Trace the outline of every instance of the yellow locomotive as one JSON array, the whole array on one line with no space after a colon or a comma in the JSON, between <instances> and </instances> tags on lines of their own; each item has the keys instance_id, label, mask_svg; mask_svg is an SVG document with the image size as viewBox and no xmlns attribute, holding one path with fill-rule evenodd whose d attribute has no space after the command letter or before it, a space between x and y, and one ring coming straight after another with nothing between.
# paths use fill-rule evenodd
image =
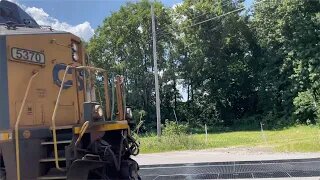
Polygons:
<instances>
[{"instance_id":1,"label":"yellow locomotive","mask_svg":"<svg viewBox=\"0 0 320 180\"><path fill-rule=\"evenodd\" d=\"M89 60L80 38L70 33L54 30L49 27L40 27L36 21L15 4L7 1L0 1L0 157L1 163L0 180L48 179L68 179L72 180L97 179L140 179L138 173L138 164L131 159L131 155L136 155L139 151L137 144L130 134L129 121L131 117L130 108L125 107L122 90L123 86L121 77L109 80L105 70L90 66ZM104 90L103 98L106 103L102 106L101 101L97 102L95 95L95 83L98 79L103 82ZM115 81L116 97L116 102L110 103L109 86ZM112 113L111 107L113 103L117 105L117 113Z\"/></svg>"}]
</instances>

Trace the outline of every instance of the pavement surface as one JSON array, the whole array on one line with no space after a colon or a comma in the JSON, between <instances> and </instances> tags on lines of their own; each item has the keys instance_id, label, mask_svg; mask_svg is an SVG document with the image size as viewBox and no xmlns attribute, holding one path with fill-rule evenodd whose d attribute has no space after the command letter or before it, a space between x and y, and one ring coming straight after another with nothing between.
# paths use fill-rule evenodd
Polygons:
<instances>
[{"instance_id":1,"label":"pavement surface","mask_svg":"<svg viewBox=\"0 0 320 180\"><path fill-rule=\"evenodd\" d=\"M143 154L134 158L140 165L140 174L143 180L149 180L173 179L177 180L188 179L257 179L262 179L266 178L271 179L311 179L320 180L320 153L276 153L272 152L268 149L258 148L223 148L219 149L198 151L187 151L160 153L148 154Z\"/></svg>"},{"instance_id":2,"label":"pavement surface","mask_svg":"<svg viewBox=\"0 0 320 180\"><path fill-rule=\"evenodd\" d=\"M183 180L196 179L244 179L267 178L290 178L294 177L304 179L304 177L315 177L316 179L320 179L320 158L315 158L313 159L302 159L280 160L258 161L219 162L209 163L201 163L166 165L149 165L141 166L140 173L142 179L149 180L175 180L179 179Z\"/></svg>"},{"instance_id":3,"label":"pavement surface","mask_svg":"<svg viewBox=\"0 0 320 180\"><path fill-rule=\"evenodd\" d=\"M212 162L244 161L272 160L291 159L320 158L320 153L276 153L271 150L272 149L255 147L253 148L219 148L210 150L186 151L179 151L160 153L145 154L141 154L133 158L141 165L169 164L193 163Z\"/></svg>"}]
</instances>

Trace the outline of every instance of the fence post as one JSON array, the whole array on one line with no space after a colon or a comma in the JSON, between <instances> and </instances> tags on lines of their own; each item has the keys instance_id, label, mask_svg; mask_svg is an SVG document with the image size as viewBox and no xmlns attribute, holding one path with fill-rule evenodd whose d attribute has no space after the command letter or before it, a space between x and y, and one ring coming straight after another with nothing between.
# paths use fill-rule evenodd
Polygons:
<instances>
[{"instance_id":1,"label":"fence post","mask_svg":"<svg viewBox=\"0 0 320 180\"><path fill-rule=\"evenodd\" d=\"M260 121L261 131L262 137L266 145L268 145L267 140L267 138L264 132L263 127L264 124L261 122Z\"/></svg>"},{"instance_id":2,"label":"fence post","mask_svg":"<svg viewBox=\"0 0 320 180\"><path fill-rule=\"evenodd\" d=\"M205 133L206 134L205 137L206 135L205 139L206 144L208 142L208 138L207 125L205 123Z\"/></svg>"}]
</instances>

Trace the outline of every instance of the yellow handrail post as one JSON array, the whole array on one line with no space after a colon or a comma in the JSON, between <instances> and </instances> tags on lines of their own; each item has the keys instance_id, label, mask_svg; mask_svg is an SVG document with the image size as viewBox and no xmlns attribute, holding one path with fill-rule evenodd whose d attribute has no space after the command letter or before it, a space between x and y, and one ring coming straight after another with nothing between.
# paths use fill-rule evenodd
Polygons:
<instances>
[{"instance_id":1,"label":"yellow handrail post","mask_svg":"<svg viewBox=\"0 0 320 180\"><path fill-rule=\"evenodd\" d=\"M66 67L65 71L61 84L57 98L53 113L52 118L52 123L53 141L54 149L55 165L57 169L61 171L65 171L65 169L61 168L59 164L58 149L57 144L56 125L56 116L58 108L60 101L61 94L63 89L63 85L65 81L67 75L70 68L83 69L95 70L96 71L105 72L105 70L104 69L87 66L83 66L73 67L69 65L69 66ZM79 143L83 135L86 131L89 125L89 122L85 122L82 127L81 129L81 133L76 143Z\"/></svg>"},{"instance_id":2,"label":"yellow handrail post","mask_svg":"<svg viewBox=\"0 0 320 180\"><path fill-rule=\"evenodd\" d=\"M121 121L125 119L124 112L123 100L122 93L122 83L123 83L121 78L122 77L118 76L116 78L116 94L117 98L118 114L118 120Z\"/></svg>"},{"instance_id":3,"label":"yellow handrail post","mask_svg":"<svg viewBox=\"0 0 320 180\"><path fill-rule=\"evenodd\" d=\"M87 130L89 126L89 121L86 121L82 126L79 133L79 137L77 139L75 143L75 145L76 147L81 140L84 134Z\"/></svg>"},{"instance_id":4,"label":"yellow handrail post","mask_svg":"<svg viewBox=\"0 0 320 180\"><path fill-rule=\"evenodd\" d=\"M31 77L28 83L28 85L22 102L17 119L15 125L15 143L16 149L15 147L16 157L16 166L17 180L19 180L21 179L20 168L20 159L19 142L19 125L21 118L22 114L26 101L28 95L30 90L30 88L34 78L39 74L39 72L35 72Z\"/></svg>"},{"instance_id":5,"label":"yellow handrail post","mask_svg":"<svg viewBox=\"0 0 320 180\"><path fill-rule=\"evenodd\" d=\"M106 119L109 120L111 119L111 115L110 102L109 92L108 77L107 73L105 71L104 76L104 84L105 100L105 105L106 115Z\"/></svg>"},{"instance_id":6,"label":"yellow handrail post","mask_svg":"<svg viewBox=\"0 0 320 180\"><path fill-rule=\"evenodd\" d=\"M55 162L56 168L61 171L65 171L64 169L59 166L58 151L57 143L56 126L55 122L56 118L57 111L60 101L61 93L63 89L63 87L66 77L67 73L71 66L67 66L65 70L65 71L62 82L61 83L59 91L56 102L53 113L52 118L52 122L53 140L54 150Z\"/></svg>"}]
</instances>

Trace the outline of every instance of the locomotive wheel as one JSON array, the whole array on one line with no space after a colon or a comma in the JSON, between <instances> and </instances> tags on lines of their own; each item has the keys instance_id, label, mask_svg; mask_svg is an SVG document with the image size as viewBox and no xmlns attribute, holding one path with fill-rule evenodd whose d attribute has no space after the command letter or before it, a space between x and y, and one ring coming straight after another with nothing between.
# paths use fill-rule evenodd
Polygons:
<instances>
[{"instance_id":1,"label":"locomotive wheel","mask_svg":"<svg viewBox=\"0 0 320 180\"><path fill-rule=\"evenodd\" d=\"M141 179L138 173L139 167L137 163L137 162L130 158L127 160L122 161L121 168L121 179L137 180L141 180Z\"/></svg>"}]
</instances>

